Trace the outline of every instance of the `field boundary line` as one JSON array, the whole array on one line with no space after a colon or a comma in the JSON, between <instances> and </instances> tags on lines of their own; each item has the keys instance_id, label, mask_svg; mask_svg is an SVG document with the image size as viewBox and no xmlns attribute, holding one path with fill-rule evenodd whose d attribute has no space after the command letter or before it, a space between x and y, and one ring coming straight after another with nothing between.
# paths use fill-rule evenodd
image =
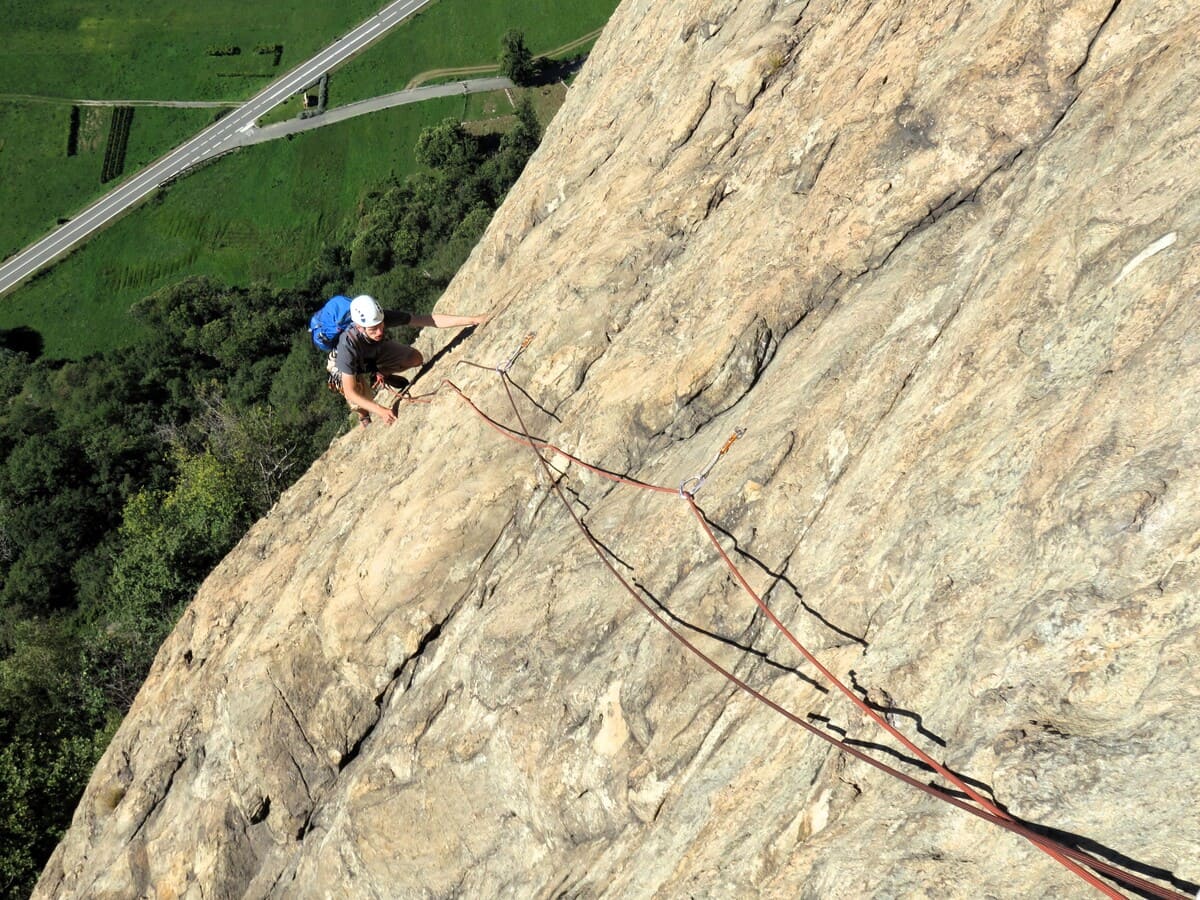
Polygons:
<instances>
[{"instance_id":1,"label":"field boundary line","mask_svg":"<svg viewBox=\"0 0 1200 900\"><path fill-rule=\"evenodd\" d=\"M242 101L193 101L105 99L74 99L25 94L13 94L5 93L0 95L0 100L42 103L60 105L72 105L96 107L130 106L151 107L194 108L230 108L242 105Z\"/></svg>"}]
</instances>

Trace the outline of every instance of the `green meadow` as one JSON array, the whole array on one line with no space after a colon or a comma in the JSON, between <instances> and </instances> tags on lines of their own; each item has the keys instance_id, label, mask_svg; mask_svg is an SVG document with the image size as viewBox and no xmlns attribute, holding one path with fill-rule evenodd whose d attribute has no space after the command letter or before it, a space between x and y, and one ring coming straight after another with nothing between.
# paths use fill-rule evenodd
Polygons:
<instances>
[{"instance_id":1,"label":"green meadow","mask_svg":"<svg viewBox=\"0 0 1200 900\"><path fill-rule=\"evenodd\" d=\"M84 4L74 0L13 0L5 8L5 40L0 42L0 198L6 213L0 221L0 260L37 239L116 185L100 183L111 108L80 106L79 146L68 156L71 108L70 100L244 100L374 12L382 4L375 0L349 0L336 4L311 4L299 15L294 4L269 0L251 3L216 0L201 4L181 4L164 0L106 0ZM137 107L134 114L123 171L127 176L213 122L218 110ZM27 98L53 98L59 103Z\"/></svg>"},{"instance_id":2,"label":"green meadow","mask_svg":"<svg viewBox=\"0 0 1200 900\"><path fill-rule=\"evenodd\" d=\"M0 258L6 258L51 230L62 219L73 215L120 182L120 178L104 186L100 181L112 109L105 107L79 107L75 155L67 155L72 107L68 104L24 103L0 103L0 193L5 213L0 219ZM124 164L126 177L213 122L215 110L150 107L135 108Z\"/></svg>"},{"instance_id":3,"label":"green meadow","mask_svg":"<svg viewBox=\"0 0 1200 900\"><path fill-rule=\"evenodd\" d=\"M72 358L130 341L127 308L135 301L186 276L203 274L230 284L248 285L260 280L290 287L327 242L340 239L357 218L360 201L370 189L391 176L402 178L418 168L413 150L421 130L448 117L463 117L464 100L455 98L388 110L242 150L218 160L170 186L117 221L58 263L0 300L0 329L24 325L42 332L47 357Z\"/></svg>"},{"instance_id":4,"label":"green meadow","mask_svg":"<svg viewBox=\"0 0 1200 900\"><path fill-rule=\"evenodd\" d=\"M487 122L482 130L503 129L511 109L500 95L436 101L389 110L233 153L182 179L126 215L54 266L0 299L0 329L24 325L41 331L50 358L74 358L130 340L127 309L133 302L188 275L204 274L234 285L265 281L287 287L324 246L343 240L367 191L390 176L401 178L415 170L414 147L421 129L449 117ZM7 212L0 224L0 258L9 256L116 185L99 184L111 109L81 106L74 155L67 152L71 104L5 100L5 93L66 97L197 99L246 97L382 6L380 2L319 5L301 15L280 3L236 4L223 0L193 8L156 1L107 0L85 12L61 0L16 0L0 65L0 197ZM330 104L338 105L403 88L413 76L432 69L491 63L498 58L500 37L508 28L520 28L535 55L560 47L603 27L617 0L584 0L570 5L540 0L506 0L485 4L463 0L439 0L331 75ZM123 178L213 122L217 109L135 108ZM562 101L543 87L533 97L544 122ZM255 48L284 46L280 66ZM208 51L239 46L239 55L213 56ZM261 79L230 75L261 70Z\"/></svg>"},{"instance_id":5,"label":"green meadow","mask_svg":"<svg viewBox=\"0 0 1200 900\"><path fill-rule=\"evenodd\" d=\"M303 61L384 5L376 0L344 0L338 3L297 3L280 0L209 0L203 3L181 3L174 0L104 0L82 3L77 0L9 0L5 9L5 39L0 44L0 93L93 99L225 100L245 99L286 70ZM282 45L278 64L272 48ZM236 47L237 54L213 55Z\"/></svg>"},{"instance_id":6,"label":"green meadow","mask_svg":"<svg viewBox=\"0 0 1200 900\"><path fill-rule=\"evenodd\" d=\"M341 105L384 93L403 89L414 76L431 70L496 64L499 60L501 35L512 27L524 32L526 44L534 55L545 54L604 26L617 5L617 0L577 0L571 4L546 0L500 0L484 3L462 0L439 0L374 45L371 50L349 61L330 77L330 105Z\"/></svg>"}]
</instances>

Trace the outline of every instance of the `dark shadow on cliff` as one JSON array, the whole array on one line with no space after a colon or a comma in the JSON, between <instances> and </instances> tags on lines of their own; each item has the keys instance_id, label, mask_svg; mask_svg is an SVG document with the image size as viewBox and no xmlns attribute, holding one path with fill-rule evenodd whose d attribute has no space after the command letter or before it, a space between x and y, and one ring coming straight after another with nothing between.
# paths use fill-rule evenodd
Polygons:
<instances>
[{"instance_id":1,"label":"dark shadow on cliff","mask_svg":"<svg viewBox=\"0 0 1200 900\"><path fill-rule=\"evenodd\" d=\"M544 58L537 58L534 62L536 66L536 72L529 81L529 86L534 87L548 85L563 81L580 70L587 58L586 54L564 60L556 60Z\"/></svg>"},{"instance_id":2,"label":"dark shadow on cliff","mask_svg":"<svg viewBox=\"0 0 1200 900\"><path fill-rule=\"evenodd\" d=\"M464 328L457 334L444 346L427 359L410 380L413 387L427 373L446 357L459 348L476 330L477 326L472 325Z\"/></svg>"},{"instance_id":3,"label":"dark shadow on cliff","mask_svg":"<svg viewBox=\"0 0 1200 900\"><path fill-rule=\"evenodd\" d=\"M733 637L716 632L691 622L678 615L643 584L632 576L633 567L623 560L584 523L583 527L591 539L615 562L631 574L630 582L664 615L677 625L760 659L768 665L784 673L797 677L818 691L825 694L829 693L829 689L798 669L785 665L774 660L765 652L756 648L751 644L743 644Z\"/></svg>"},{"instance_id":4,"label":"dark shadow on cliff","mask_svg":"<svg viewBox=\"0 0 1200 900\"><path fill-rule=\"evenodd\" d=\"M774 571L771 567L742 547L736 536L715 521L697 503L697 508L710 528L722 535L733 543L733 552L743 559L751 563L774 580L762 593L764 597L781 584L785 585L790 589L805 611L818 620L823 625L840 636L860 645L865 649L869 647L868 642L863 638L835 624L807 602L798 587L784 573Z\"/></svg>"},{"instance_id":5,"label":"dark shadow on cliff","mask_svg":"<svg viewBox=\"0 0 1200 900\"><path fill-rule=\"evenodd\" d=\"M40 332L28 326L18 326L11 329L0 329L0 349L26 354L31 361L40 358L44 351L44 339Z\"/></svg>"},{"instance_id":6,"label":"dark shadow on cliff","mask_svg":"<svg viewBox=\"0 0 1200 900\"><path fill-rule=\"evenodd\" d=\"M892 705L883 705L870 698L869 689L860 684L857 679L857 673L853 670L849 670L850 686L860 695L862 699L871 709L884 715L892 725L891 715L910 719L914 722L919 733L943 748L947 746L947 741L928 729L924 725L923 717L918 713Z\"/></svg>"}]
</instances>

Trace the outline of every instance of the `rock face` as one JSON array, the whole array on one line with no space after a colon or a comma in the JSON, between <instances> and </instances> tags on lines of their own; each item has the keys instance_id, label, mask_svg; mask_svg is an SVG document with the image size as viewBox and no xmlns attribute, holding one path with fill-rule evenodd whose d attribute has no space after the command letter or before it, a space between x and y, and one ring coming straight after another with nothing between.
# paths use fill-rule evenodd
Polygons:
<instances>
[{"instance_id":1,"label":"rock face","mask_svg":"<svg viewBox=\"0 0 1200 900\"><path fill-rule=\"evenodd\" d=\"M442 303L445 309L495 316L417 383L418 394L452 377L486 412L517 426L499 375L457 362L502 363L534 329L538 333L511 368L516 403L531 432L614 472L670 487L704 468L736 425L747 427L695 496L749 582L827 667L882 709L918 744L1022 819L1184 894L1200 882L1200 603L1200 9L1190 0L624 2L534 159ZM163 649L37 888L40 897L676 897L1085 897L1095 890L1027 842L846 757L746 695L688 653L634 603L570 519L529 448L504 440L444 385L427 404L404 404L399 422L340 439L210 577ZM556 457L568 501L623 574L709 655L786 708L922 780L934 780L784 641L730 576L681 498L617 485Z\"/></svg>"}]
</instances>

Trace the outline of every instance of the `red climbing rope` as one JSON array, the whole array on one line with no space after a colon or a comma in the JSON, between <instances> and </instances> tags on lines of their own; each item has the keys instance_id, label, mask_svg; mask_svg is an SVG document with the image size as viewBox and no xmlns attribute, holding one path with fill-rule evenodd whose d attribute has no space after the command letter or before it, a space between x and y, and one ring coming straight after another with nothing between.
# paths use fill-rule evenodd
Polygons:
<instances>
[{"instance_id":1,"label":"red climbing rope","mask_svg":"<svg viewBox=\"0 0 1200 900\"><path fill-rule=\"evenodd\" d=\"M861 710L907 749L995 817L1015 822L1012 817L973 789L962 779L922 750L848 687L820 662L792 633L753 589L721 545L696 504L692 494L681 489L681 494L726 565L745 591L773 624L804 657L825 676L827 680L846 696ZM1034 841L1036 846L1093 886L1113 898L1122 898L1120 894L1063 856L1057 849L1041 841Z\"/></svg>"},{"instance_id":2,"label":"red climbing rope","mask_svg":"<svg viewBox=\"0 0 1200 900\"><path fill-rule=\"evenodd\" d=\"M590 464L567 452L545 441L539 440L528 435L509 428L486 414L449 379L443 379L442 383L450 388L471 407L473 411L491 427L503 436L517 443L529 445L536 450L546 450L556 453L583 468L611 481L647 490L669 494L677 494L677 489L652 484L615 473Z\"/></svg>"},{"instance_id":3,"label":"red climbing rope","mask_svg":"<svg viewBox=\"0 0 1200 900\"><path fill-rule=\"evenodd\" d=\"M1024 838L1105 895L1118 900L1124 896L1081 867L1079 862L1128 886L1166 900L1191 900L1186 896L1146 880L1031 830L968 786L965 781L923 751L852 691L801 644L752 588L717 539L693 497L715 464L742 432L735 432L701 474L687 480L677 489L658 486L612 472L586 462L547 441L531 437L512 393L507 372L516 358L526 349L533 335L529 335L505 365L491 369L498 372L521 430L512 429L482 411L458 386L446 378L442 383L451 388L485 423L507 439L529 446L545 471L556 494L594 551L611 573L648 614L690 652L744 692L817 737L860 760L928 794ZM775 702L715 662L662 617L613 565L603 547L597 542L571 506L541 451L551 451L608 480L660 493L677 493L684 499L731 573L773 624L813 666L875 722L921 760L979 805L975 806L908 775L835 738Z\"/></svg>"}]
</instances>

